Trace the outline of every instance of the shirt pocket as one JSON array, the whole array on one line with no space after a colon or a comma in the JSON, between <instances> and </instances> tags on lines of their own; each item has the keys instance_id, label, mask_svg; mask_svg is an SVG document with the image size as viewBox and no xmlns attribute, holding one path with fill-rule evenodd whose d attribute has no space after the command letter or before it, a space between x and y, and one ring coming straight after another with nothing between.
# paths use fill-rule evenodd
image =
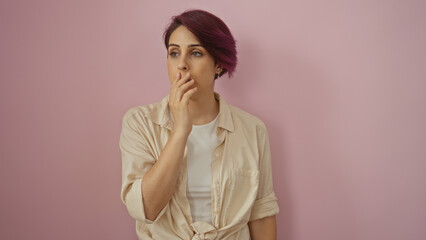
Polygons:
<instances>
[{"instance_id":1,"label":"shirt pocket","mask_svg":"<svg viewBox=\"0 0 426 240\"><path fill-rule=\"evenodd\" d=\"M224 178L222 193L223 199L222 203L223 205L221 211L225 217L224 219L227 225L235 221L244 223L248 222L250 215L251 209L253 205L257 195L259 182L259 171L257 170L241 168L233 168Z\"/></svg>"}]
</instances>

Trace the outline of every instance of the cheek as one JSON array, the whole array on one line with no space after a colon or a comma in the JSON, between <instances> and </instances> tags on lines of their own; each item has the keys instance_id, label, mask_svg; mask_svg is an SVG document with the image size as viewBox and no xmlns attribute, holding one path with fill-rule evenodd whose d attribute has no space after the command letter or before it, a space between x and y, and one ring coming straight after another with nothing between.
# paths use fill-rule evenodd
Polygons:
<instances>
[{"instance_id":1,"label":"cheek","mask_svg":"<svg viewBox=\"0 0 426 240\"><path fill-rule=\"evenodd\" d=\"M198 64L194 64L193 68L198 68L196 69L204 75L208 75L212 72L214 72L214 66L209 62L211 61L204 61Z\"/></svg>"},{"instance_id":2,"label":"cheek","mask_svg":"<svg viewBox=\"0 0 426 240\"><path fill-rule=\"evenodd\" d=\"M213 68L210 66L204 66L204 67L201 72L201 74L205 77L210 79L213 75L214 77L215 71L214 73L214 68Z\"/></svg>"},{"instance_id":3,"label":"cheek","mask_svg":"<svg viewBox=\"0 0 426 240\"><path fill-rule=\"evenodd\" d=\"M173 77L177 72L176 66L175 68L174 65L171 61L167 61L167 66L168 70L169 80L172 81Z\"/></svg>"},{"instance_id":4,"label":"cheek","mask_svg":"<svg viewBox=\"0 0 426 240\"><path fill-rule=\"evenodd\" d=\"M173 65L172 61L168 60L167 61L167 66L169 71L170 71Z\"/></svg>"}]
</instances>

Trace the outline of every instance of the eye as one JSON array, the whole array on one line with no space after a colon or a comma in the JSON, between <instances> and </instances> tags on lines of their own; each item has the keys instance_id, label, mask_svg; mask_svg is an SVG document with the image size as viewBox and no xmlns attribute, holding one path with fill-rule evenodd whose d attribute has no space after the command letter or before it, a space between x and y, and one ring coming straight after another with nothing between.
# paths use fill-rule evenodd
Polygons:
<instances>
[{"instance_id":1,"label":"eye","mask_svg":"<svg viewBox=\"0 0 426 240\"><path fill-rule=\"evenodd\" d=\"M193 55L198 57L202 56L202 53L197 51L195 51L191 53L193 54Z\"/></svg>"},{"instance_id":2,"label":"eye","mask_svg":"<svg viewBox=\"0 0 426 240\"><path fill-rule=\"evenodd\" d=\"M173 51L168 54L172 57L176 57L178 54L178 52L177 51Z\"/></svg>"}]
</instances>

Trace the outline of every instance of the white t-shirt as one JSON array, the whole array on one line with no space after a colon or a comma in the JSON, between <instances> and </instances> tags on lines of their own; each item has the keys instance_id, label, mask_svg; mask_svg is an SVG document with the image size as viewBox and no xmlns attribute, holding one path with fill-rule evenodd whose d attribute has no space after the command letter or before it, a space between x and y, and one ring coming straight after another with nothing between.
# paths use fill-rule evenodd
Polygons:
<instances>
[{"instance_id":1,"label":"white t-shirt","mask_svg":"<svg viewBox=\"0 0 426 240\"><path fill-rule=\"evenodd\" d=\"M219 113L214 120L204 125L193 125L192 130L187 141L187 168L188 172L187 191L187 195L190 205L193 222L200 221L211 223L212 221L211 194L211 170L212 156L213 152L220 142L216 134L218 118Z\"/></svg>"}]
</instances>

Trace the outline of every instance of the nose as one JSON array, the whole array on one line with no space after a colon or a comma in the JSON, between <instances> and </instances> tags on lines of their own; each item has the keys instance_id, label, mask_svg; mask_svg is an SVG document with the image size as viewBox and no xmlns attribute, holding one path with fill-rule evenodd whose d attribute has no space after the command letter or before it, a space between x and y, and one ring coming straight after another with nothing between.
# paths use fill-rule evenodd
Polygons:
<instances>
[{"instance_id":1,"label":"nose","mask_svg":"<svg viewBox=\"0 0 426 240\"><path fill-rule=\"evenodd\" d=\"M178 66L178 69L182 71L184 71L188 70L188 66L189 67L186 61L185 56L182 56L180 59Z\"/></svg>"}]
</instances>

